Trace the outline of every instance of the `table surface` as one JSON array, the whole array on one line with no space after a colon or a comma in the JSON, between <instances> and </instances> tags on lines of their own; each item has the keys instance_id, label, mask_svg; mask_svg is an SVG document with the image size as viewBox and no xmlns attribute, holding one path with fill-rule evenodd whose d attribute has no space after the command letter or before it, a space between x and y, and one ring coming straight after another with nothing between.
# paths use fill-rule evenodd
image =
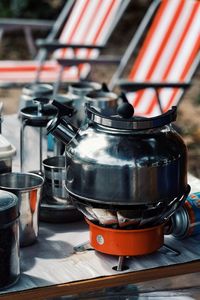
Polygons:
<instances>
[{"instance_id":1,"label":"table surface","mask_svg":"<svg viewBox=\"0 0 200 300\"><path fill-rule=\"evenodd\" d=\"M191 289L191 294L195 294L196 299L198 299L198 291L199 287L198 278L195 274L196 272L200 272L200 260L196 259L195 261L174 265L134 271L117 273L107 276L107 275L81 280L68 281L61 283L50 285L44 283L44 286L17 291L7 290L0 294L0 299L43 299L64 295L75 295L86 292L97 290L97 291L101 290L100 295L106 288L131 285L131 287L137 290L135 294L149 292L161 290L167 290L169 295L169 290L176 291L177 289L177 296L181 291L183 294L183 289ZM13 137L12 129L8 125L13 122L13 118L9 118L3 131L4 136L13 142L14 146L19 150L18 136ZM193 177L194 176L189 175L189 182L192 187L192 192L199 191L200 180ZM49 224L43 225L48 228ZM182 294L180 299L184 299ZM102 256L103 261L106 258ZM137 287L133 284L137 283ZM96 292L96 300L98 294ZM79 296L77 299L81 299ZM73 224L71 225L73 229ZM134 293L132 289L132 294ZM188 294L187 290L186 294ZM189 275L182 275L187 274Z\"/></svg>"},{"instance_id":2,"label":"table surface","mask_svg":"<svg viewBox=\"0 0 200 300\"><path fill-rule=\"evenodd\" d=\"M8 293L0 296L0 299L13 300L17 299L23 300L40 299L44 299L66 295L79 295L77 299L81 299L80 294L82 294L97 291L97 293L102 290L106 292L106 288L111 288L131 285L138 288L136 294L145 294L154 292L154 294L163 291L167 292L167 295L178 293L180 291L182 296L185 292L186 295L197 292L200 297L199 278L200 273L193 274L196 272L200 272L200 262L187 263L177 266L166 267L149 270L134 272L112 276L108 276L93 279L48 286L11 293ZM193 273L188 275L183 276L183 274L187 274L189 273ZM96 294L94 299L98 299ZM190 284L186 285L189 280ZM162 282L162 277L165 280ZM198 278L198 284L196 279Z\"/></svg>"}]
</instances>

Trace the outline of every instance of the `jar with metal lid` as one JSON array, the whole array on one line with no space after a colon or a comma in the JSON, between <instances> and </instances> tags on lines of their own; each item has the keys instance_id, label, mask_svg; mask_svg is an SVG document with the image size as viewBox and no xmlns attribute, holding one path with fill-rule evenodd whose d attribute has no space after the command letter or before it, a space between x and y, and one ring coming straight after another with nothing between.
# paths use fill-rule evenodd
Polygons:
<instances>
[{"instance_id":1,"label":"jar with metal lid","mask_svg":"<svg viewBox=\"0 0 200 300\"><path fill-rule=\"evenodd\" d=\"M18 280L20 273L19 246L19 215L18 198L13 194L9 192L0 190L0 289L6 288L13 284Z\"/></svg>"}]
</instances>

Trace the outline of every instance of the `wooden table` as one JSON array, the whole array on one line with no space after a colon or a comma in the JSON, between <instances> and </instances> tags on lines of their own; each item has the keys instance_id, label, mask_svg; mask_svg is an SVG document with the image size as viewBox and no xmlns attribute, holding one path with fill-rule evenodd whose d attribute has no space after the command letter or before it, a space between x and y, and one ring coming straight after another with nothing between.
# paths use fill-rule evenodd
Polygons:
<instances>
[{"instance_id":1,"label":"wooden table","mask_svg":"<svg viewBox=\"0 0 200 300\"><path fill-rule=\"evenodd\" d=\"M9 294L0 295L0 299L13 300L18 299L22 300L41 299L51 298L52 297L66 295L73 295L85 292L93 291L102 289L110 287L120 286L130 284L134 284L146 281L158 279L165 278L172 276L176 276L191 273L200 272L200 260L194 262L178 265L166 267L159 268L151 270L140 271L117 275L81 281L50 286L34 289L17 292L7 293ZM191 283L191 289L193 286L191 281ZM159 286L158 282L157 289Z\"/></svg>"}]
</instances>

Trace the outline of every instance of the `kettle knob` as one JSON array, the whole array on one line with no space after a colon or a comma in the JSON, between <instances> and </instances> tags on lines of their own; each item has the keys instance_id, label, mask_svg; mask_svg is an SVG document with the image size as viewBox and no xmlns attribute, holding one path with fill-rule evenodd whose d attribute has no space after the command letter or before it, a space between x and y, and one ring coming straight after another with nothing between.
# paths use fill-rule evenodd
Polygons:
<instances>
[{"instance_id":1,"label":"kettle knob","mask_svg":"<svg viewBox=\"0 0 200 300\"><path fill-rule=\"evenodd\" d=\"M132 117L134 113L134 109L132 105L130 103L126 102L122 103L117 109L117 112L119 116L123 118L128 119Z\"/></svg>"},{"instance_id":2,"label":"kettle knob","mask_svg":"<svg viewBox=\"0 0 200 300\"><path fill-rule=\"evenodd\" d=\"M122 104L121 104L118 106L117 111L118 115L123 118L128 119L132 117L134 113L134 109L132 105L129 103L127 98L124 92L121 92L120 98L122 99Z\"/></svg>"}]
</instances>

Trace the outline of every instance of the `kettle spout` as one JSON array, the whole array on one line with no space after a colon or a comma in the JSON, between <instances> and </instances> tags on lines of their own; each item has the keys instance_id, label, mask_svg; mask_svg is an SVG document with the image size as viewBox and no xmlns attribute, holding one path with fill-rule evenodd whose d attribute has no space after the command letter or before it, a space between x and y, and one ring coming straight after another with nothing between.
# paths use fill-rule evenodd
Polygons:
<instances>
[{"instance_id":1,"label":"kettle spout","mask_svg":"<svg viewBox=\"0 0 200 300\"><path fill-rule=\"evenodd\" d=\"M47 131L48 135L50 133L57 139L65 144L68 144L75 136L78 130L75 126L71 124L68 117L61 117L59 120L56 118L50 121L47 126Z\"/></svg>"},{"instance_id":2,"label":"kettle spout","mask_svg":"<svg viewBox=\"0 0 200 300\"><path fill-rule=\"evenodd\" d=\"M58 108L58 115L47 124L47 134L51 133L56 138L65 144L68 144L72 138L74 138L78 130L71 122L70 118L68 116L72 116L72 110L74 110L70 107L66 107L66 105L61 104L54 100L52 104Z\"/></svg>"}]
</instances>

